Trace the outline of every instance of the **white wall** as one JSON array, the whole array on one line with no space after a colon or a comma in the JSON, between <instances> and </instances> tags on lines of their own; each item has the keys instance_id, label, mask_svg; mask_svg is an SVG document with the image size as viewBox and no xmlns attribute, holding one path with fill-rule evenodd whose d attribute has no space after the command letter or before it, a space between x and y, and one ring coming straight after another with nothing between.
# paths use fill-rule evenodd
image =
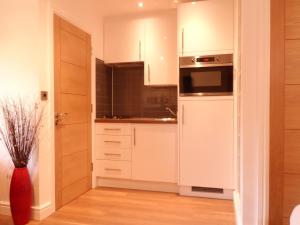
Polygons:
<instances>
[{"instance_id":1,"label":"white wall","mask_svg":"<svg viewBox=\"0 0 300 225\"><path fill-rule=\"evenodd\" d=\"M40 137L39 150L34 153L30 165L30 169L35 191L34 195L35 199L33 208L34 218L40 219L46 216L53 211L55 202L54 187L54 111L53 40L53 11L57 14L91 34L93 51L92 60L92 98L95 103L95 57L102 58L103 53L102 28L102 18L94 4L98 0L79 0L75 1L67 0L29 0L25 1L17 0L9 0L11 1L0 0L0 27L1 31L0 40L0 98L16 96L25 97L29 97L34 100L38 99L40 90L45 90L49 92L49 99L47 103L41 103L45 108L45 112L43 126ZM0 186L0 213L9 213L8 203L10 176L13 166L1 145L0 150L0 184L5 184Z\"/></svg>"},{"instance_id":2,"label":"white wall","mask_svg":"<svg viewBox=\"0 0 300 225\"><path fill-rule=\"evenodd\" d=\"M41 46L40 33L41 29L39 9L39 0L20 1L16 0L9 1L0 1L0 28L1 32L0 39L0 98L15 97L28 97L34 100L38 96L39 84L39 78L43 69L41 54ZM1 206L7 202L8 202L8 193L11 173L13 169L13 165L2 144L0 147L0 183L4 185L0 185L0 213L1 211ZM30 169L31 176L36 190L38 186L38 160L36 154L33 158L34 163L31 164ZM38 203L38 196L36 191L34 203Z\"/></svg>"},{"instance_id":3,"label":"white wall","mask_svg":"<svg viewBox=\"0 0 300 225\"><path fill-rule=\"evenodd\" d=\"M269 52L270 44L270 0L241 0L241 101L241 177L240 192L242 225L260 225L267 224L268 204L267 192L268 188L268 153L269 131L269 82L270 70L269 72L270 56Z\"/></svg>"}]
</instances>

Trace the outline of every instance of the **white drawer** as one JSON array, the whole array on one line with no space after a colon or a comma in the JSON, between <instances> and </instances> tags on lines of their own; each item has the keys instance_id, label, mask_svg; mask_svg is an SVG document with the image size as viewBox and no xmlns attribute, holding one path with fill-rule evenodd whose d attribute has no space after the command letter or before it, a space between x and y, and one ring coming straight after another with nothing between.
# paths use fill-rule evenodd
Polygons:
<instances>
[{"instance_id":1,"label":"white drawer","mask_svg":"<svg viewBox=\"0 0 300 225\"><path fill-rule=\"evenodd\" d=\"M131 161L131 149L126 149L120 148L116 149L112 148L102 148L96 147L96 159L101 159L114 160L118 160Z\"/></svg>"},{"instance_id":2,"label":"white drawer","mask_svg":"<svg viewBox=\"0 0 300 225\"><path fill-rule=\"evenodd\" d=\"M101 160L96 160L95 171L96 176L101 177L117 178L130 179L131 177L131 162L123 161L119 161Z\"/></svg>"},{"instance_id":3,"label":"white drawer","mask_svg":"<svg viewBox=\"0 0 300 225\"><path fill-rule=\"evenodd\" d=\"M129 136L125 136L107 135L96 135L96 138L95 143L96 149L104 148L107 149L114 149L127 148L127 149L131 148L131 137Z\"/></svg>"},{"instance_id":4,"label":"white drawer","mask_svg":"<svg viewBox=\"0 0 300 225\"><path fill-rule=\"evenodd\" d=\"M117 123L97 123L95 127L95 133L98 134L119 135L131 135L131 124Z\"/></svg>"}]
</instances>

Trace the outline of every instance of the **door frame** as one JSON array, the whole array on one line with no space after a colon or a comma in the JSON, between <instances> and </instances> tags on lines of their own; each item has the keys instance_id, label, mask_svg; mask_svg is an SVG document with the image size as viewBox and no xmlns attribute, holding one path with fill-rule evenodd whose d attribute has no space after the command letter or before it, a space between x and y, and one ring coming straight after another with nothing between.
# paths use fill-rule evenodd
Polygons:
<instances>
[{"instance_id":1,"label":"door frame","mask_svg":"<svg viewBox=\"0 0 300 225\"><path fill-rule=\"evenodd\" d=\"M282 225L283 199L283 178L282 174L284 165L284 119L285 97L285 19L285 1L281 0L271 0L271 60L270 58L271 66L270 93L270 162L269 205L269 225Z\"/></svg>"}]
</instances>

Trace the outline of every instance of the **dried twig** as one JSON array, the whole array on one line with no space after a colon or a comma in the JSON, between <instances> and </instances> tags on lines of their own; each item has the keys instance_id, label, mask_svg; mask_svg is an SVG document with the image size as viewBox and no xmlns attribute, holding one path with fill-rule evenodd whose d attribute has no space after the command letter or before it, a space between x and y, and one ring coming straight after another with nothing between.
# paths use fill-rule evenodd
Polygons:
<instances>
[{"instance_id":1,"label":"dried twig","mask_svg":"<svg viewBox=\"0 0 300 225\"><path fill-rule=\"evenodd\" d=\"M31 156L31 154L37 142L37 139L41 124L42 116L42 110L39 110L36 104L27 104L21 99L17 100L6 100L1 102L0 107L0 136L4 144L7 149L16 168L21 168L26 167Z\"/></svg>"}]
</instances>

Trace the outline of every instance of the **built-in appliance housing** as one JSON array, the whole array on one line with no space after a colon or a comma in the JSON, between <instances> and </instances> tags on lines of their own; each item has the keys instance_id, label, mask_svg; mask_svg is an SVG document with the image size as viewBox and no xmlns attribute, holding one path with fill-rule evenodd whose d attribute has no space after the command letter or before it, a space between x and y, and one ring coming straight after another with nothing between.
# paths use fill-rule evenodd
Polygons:
<instances>
[{"instance_id":1,"label":"built-in appliance housing","mask_svg":"<svg viewBox=\"0 0 300 225\"><path fill-rule=\"evenodd\" d=\"M180 57L179 61L180 67L179 83L180 95L181 97L188 96L200 96L204 95L209 96L229 96L233 94L233 54L224 54L222 55L199 56L185 57Z\"/></svg>"}]
</instances>

